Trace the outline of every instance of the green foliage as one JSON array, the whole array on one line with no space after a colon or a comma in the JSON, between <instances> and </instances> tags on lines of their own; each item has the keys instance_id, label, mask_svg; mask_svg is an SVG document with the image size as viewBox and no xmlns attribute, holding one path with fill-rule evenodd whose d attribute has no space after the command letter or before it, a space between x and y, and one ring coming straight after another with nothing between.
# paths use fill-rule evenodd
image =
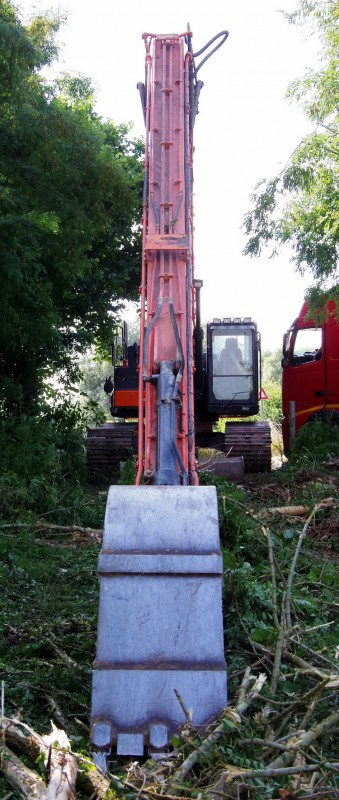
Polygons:
<instances>
[{"instance_id":1,"label":"green foliage","mask_svg":"<svg viewBox=\"0 0 339 800\"><path fill-rule=\"evenodd\" d=\"M5 2L0 9L0 195L0 273L2 290L0 304L0 412L33 413L38 409L45 380L61 371L66 378L72 375L74 357L96 339L110 340L113 316L118 310L121 297L135 297L138 285L140 244L139 224L142 180L141 143L130 140L128 126L102 122L93 109L93 91L88 78L64 76L53 84L46 84L38 70L52 61L56 53L55 34L63 20L50 15L37 17L25 28L21 23L11 2Z\"/></svg>"},{"instance_id":2,"label":"green foliage","mask_svg":"<svg viewBox=\"0 0 339 800\"><path fill-rule=\"evenodd\" d=\"M281 385L271 380L265 381L265 389L269 399L264 401L264 418L273 422L280 425L282 417L282 408L281 389Z\"/></svg>"},{"instance_id":3,"label":"green foliage","mask_svg":"<svg viewBox=\"0 0 339 800\"><path fill-rule=\"evenodd\" d=\"M102 422L111 420L109 405L109 398L104 391L104 385L105 381L113 372L113 367L109 360L102 360L97 353L94 347L80 356L78 363L80 374L80 379L78 384L80 405L93 411L88 416L88 422L92 425L91 416L93 420L93 424L97 424L100 418Z\"/></svg>"},{"instance_id":4,"label":"green foliage","mask_svg":"<svg viewBox=\"0 0 339 800\"><path fill-rule=\"evenodd\" d=\"M268 400L264 401L264 418L269 420L276 425L280 425L282 417L281 377L281 362L282 354L280 348L272 352L267 351L262 354L262 384L268 396Z\"/></svg>"},{"instance_id":5,"label":"green foliage","mask_svg":"<svg viewBox=\"0 0 339 800\"><path fill-rule=\"evenodd\" d=\"M330 416L323 419L315 419L310 421L297 432L296 441L294 450L290 453L288 461L290 468L300 467L301 464L310 468L320 467L325 464L328 457L339 458L339 420L335 415L331 418Z\"/></svg>"},{"instance_id":6,"label":"green foliage","mask_svg":"<svg viewBox=\"0 0 339 800\"><path fill-rule=\"evenodd\" d=\"M126 461L122 469L120 478L118 482L121 485L132 485L135 483L136 471L136 458L131 458Z\"/></svg>"},{"instance_id":7,"label":"green foliage","mask_svg":"<svg viewBox=\"0 0 339 800\"><path fill-rule=\"evenodd\" d=\"M0 506L4 518L16 518L24 513L29 519L31 513L52 512L60 506L69 505L72 509L83 502L83 491L81 487L86 475L85 429L87 417L84 411L65 400L64 403L51 408L39 417L27 416L8 418L0 420L0 473Z\"/></svg>"},{"instance_id":8,"label":"green foliage","mask_svg":"<svg viewBox=\"0 0 339 800\"><path fill-rule=\"evenodd\" d=\"M339 45L338 6L330 0L318 0L312 3L300 0L297 10L293 14L285 15L290 24L300 24L319 37L321 49L318 68L309 70L306 77L297 80L289 87L288 96L301 104L311 123L317 126L294 151L287 166L277 177L259 183L253 196L253 209L246 214L244 226L248 238L245 253L255 256L260 255L262 248L271 242L277 247L286 243L291 244L294 252L293 259L297 270L302 272L309 267L314 279L312 308L320 304L323 289L338 284L337 268L339 249L339 229L338 210L339 188L339 119L338 115L339 87L339 70L338 51ZM338 293L329 295L338 302Z\"/></svg>"},{"instance_id":9,"label":"green foliage","mask_svg":"<svg viewBox=\"0 0 339 800\"><path fill-rule=\"evenodd\" d=\"M25 708L25 722L46 731L50 728L49 717L60 705L65 709L64 713L86 719L89 705L92 660L94 656L97 610L97 586L96 563L98 547L87 542L85 547L71 541L54 538L52 532L46 536L46 542L29 530L12 537L4 536L1 547L1 583L6 595L6 610L0 607L2 633L0 649L0 662L2 666L2 673L6 678L6 704L7 714L16 714L18 708ZM71 733L76 731L71 724ZM85 735L82 741L87 744Z\"/></svg>"},{"instance_id":10,"label":"green foliage","mask_svg":"<svg viewBox=\"0 0 339 800\"><path fill-rule=\"evenodd\" d=\"M279 348L274 351L266 351L262 353L262 370L263 374L262 377L263 385L266 386L266 383L272 383L280 385L281 381L281 366L282 352L280 348Z\"/></svg>"},{"instance_id":11,"label":"green foliage","mask_svg":"<svg viewBox=\"0 0 339 800\"><path fill-rule=\"evenodd\" d=\"M338 583L336 564L328 541L318 537L328 519L329 508L318 512L313 528L300 553L293 581L292 628L286 632L286 649L282 657L276 694L272 698L269 687L278 637L274 617L274 598L272 572L268 556L267 515L263 513L277 496L282 505L284 492L288 502L318 502L330 493L322 473L313 478L306 462L288 473L287 465L270 477L251 476L241 489L225 479L203 472L200 483L216 485L224 566L224 620L229 693L229 703L233 704L246 667L251 666L255 675L266 671L267 681L249 713L241 719L241 728L225 715L221 737L200 757L195 769L175 791L178 796L203 794L230 764L235 767L260 769L274 757L257 745L258 739L281 738L300 728L306 712L311 718L304 726L309 727L333 712L334 690L306 669L294 668L285 658L285 652L291 652L324 670L334 670L337 641L335 618ZM42 733L49 728L51 717L66 730L77 750L87 748L88 738L82 727L88 725L91 685L91 670L95 649L98 601L97 560L100 543L94 543L88 531L54 530L52 523L102 527L107 492L86 493L79 484L51 469L45 478L56 489L54 500L49 493L36 504L29 505L27 498L32 492L29 469L40 479L42 470L48 469L48 458L56 440L45 418L35 424L22 418L20 435L22 458L31 458L31 466L25 468L15 450L3 460L7 471L12 457L17 471L17 495L4 511L4 519L29 523L23 528L2 528L0 540L0 565L3 607L0 600L0 619L2 630L0 661L6 685L5 698L7 715L23 713L25 722ZM269 515L270 535L274 555L277 605L281 607L291 564L304 522ZM290 787L289 778L276 776L253 781L250 785L253 798L278 796L282 786ZM174 749L186 756L200 745L208 732L188 727L173 739ZM335 739L329 736L321 741L321 756L315 747L311 757L335 761ZM124 791L124 765L115 765L113 790ZM128 462L121 482L132 483L135 463ZM315 703L302 699L320 683L323 695L314 695ZM14 493L14 475L6 472L8 491ZM52 524L46 531L34 526L41 521ZM326 476L328 483L336 479L332 472ZM37 446L37 458L30 452L32 446ZM152 773L147 774L147 786L152 779Z\"/></svg>"}]
</instances>

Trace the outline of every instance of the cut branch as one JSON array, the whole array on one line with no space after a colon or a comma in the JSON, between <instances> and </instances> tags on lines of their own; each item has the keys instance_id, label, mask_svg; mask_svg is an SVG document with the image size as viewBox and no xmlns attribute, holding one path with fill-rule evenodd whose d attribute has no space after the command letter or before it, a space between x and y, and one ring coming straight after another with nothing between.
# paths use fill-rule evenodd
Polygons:
<instances>
[{"instance_id":1,"label":"cut branch","mask_svg":"<svg viewBox=\"0 0 339 800\"><path fill-rule=\"evenodd\" d=\"M291 606L292 588L292 584L301 547L308 530L310 523L319 509L324 506L324 501L315 506L309 515L302 531L299 537L293 558L287 582L286 597L286 624L287 628L292 628L291 615Z\"/></svg>"},{"instance_id":2,"label":"cut branch","mask_svg":"<svg viewBox=\"0 0 339 800\"><path fill-rule=\"evenodd\" d=\"M269 769L277 769L291 764L295 756L295 750L303 751L313 743L317 739L324 735L329 731L336 727L339 722L339 711L336 711L328 717L317 724L308 731L302 734L296 741L294 740L289 749L274 761L269 764Z\"/></svg>"},{"instance_id":3,"label":"cut branch","mask_svg":"<svg viewBox=\"0 0 339 800\"><path fill-rule=\"evenodd\" d=\"M100 542L103 532L101 529L96 529L74 525L66 526L62 525L43 523L41 522L31 523L13 522L0 525L0 530L18 529L30 529L38 532L47 531L55 531L61 533L79 533L91 538L96 542Z\"/></svg>"},{"instance_id":4,"label":"cut branch","mask_svg":"<svg viewBox=\"0 0 339 800\"><path fill-rule=\"evenodd\" d=\"M237 780L246 781L254 779L270 779L276 777L302 774L309 773L316 773L322 770L332 771L337 772L339 768L339 762L327 763L329 762L322 762L318 764L306 765L300 765L286 768L282 767L278 768L273 768L269 767L261 769L247 770L238 770L234 767L225 771L218 781L214 788L206 793L206 800L219 800L221 795L231 798L237 798L241 789L241 785L237 784L233 792L230 783Z\"/></svg>"},{"instance_id":5,"label":"cut branch","mask_svg":"<svg viewBox=\"0 0 339 800\"><path fill-rule=\"evenodd\" d=\"M251 703L258 695L266 679L266 675L260 675L254 682L254 684L250 690L249 688L254 679L250 674L250 670L248 667L245 672L239 692L239 697L238 702L235 708L228 707L225 711L222 721L202 743L196 750L192 751L173 775L170 784L170 789L180 786L185 777L197 762L202 754L207 753L210 748L218 741L222 734L230 733L238 730L241 723L241 715L247 711Z\"/></svg>"},{"instance_id":6,"label":"cut branch","mask_svg":"<svg viewBox=\"0 0 339 800\"><path fill-rule=\"evenodd\" d=\"M272 610L274 623L277 630L279 631L278 607L277 602L277 588L275 567L274 560L273 546L271 534L270 529L263 527L262 529L267 538L268 544L269 560L271 572L272 588Z\"/></svg>"}]
</instances>

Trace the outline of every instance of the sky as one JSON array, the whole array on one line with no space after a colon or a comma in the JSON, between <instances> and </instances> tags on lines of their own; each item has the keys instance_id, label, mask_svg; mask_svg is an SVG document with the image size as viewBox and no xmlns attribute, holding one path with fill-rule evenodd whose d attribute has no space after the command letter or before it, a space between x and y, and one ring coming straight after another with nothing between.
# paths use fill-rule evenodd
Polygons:
<instances>
[{"instance_id":1,"label":"sky","mask_svg":"<svg viewBox=\"0 0 339 800\"><path fill-rule=\"evenodd\" d=\"M310 277L296 274L287 249L271 260L269 249L256 259L242 254L246 241L242 227L244 216L251 206L250 198L259 179L273 177L283 168L294 149L310 130L310 124L299 107L285 98L288 84L316 64L316 43L306 38L301 30L287 23L279 10L292 11L298 0L213 0L200 4L195 0L172 0L167 4L154 0L96 0L90 3L86 0L19 0L18 6L24 21L33 13L50 9L65 11L68 18L59 35L61 45L59 62L54 68L55 73L65 71L91 77L96 90L96 110L99 115L116 123L133 122L132 136L143 135L143 117L136 83L144 80L144 46L141 33L183 33L189 24L193 34L193 50L197 51L221 30L229 30L229 39L200 70L199 76L204 82L194 133L194 170L195 276L204 282L201 299L203 321L215 317L252 316L261 332L263 351L281 348L283 334L298 314Z\"/></svg>"}]
</instances>

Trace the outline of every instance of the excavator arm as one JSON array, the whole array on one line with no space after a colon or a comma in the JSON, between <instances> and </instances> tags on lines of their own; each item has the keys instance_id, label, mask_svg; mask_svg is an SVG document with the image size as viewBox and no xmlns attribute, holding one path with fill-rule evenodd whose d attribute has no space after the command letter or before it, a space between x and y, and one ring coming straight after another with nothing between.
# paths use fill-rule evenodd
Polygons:
<instances>
[{"instance_id":1,"label":"excavator arm","mask_svg":"<svg viewBox=\"0 0 339 800\"><path fill-rule=\"evenodd\" d=\"M145 119L146 131L145 154L145 172L143 206L143 255L141 289L141 330L140 345L142 364L139 375L139 421L144 420L144 425L139 424L138 439L138 463L137 484L143 475L156 484L197 484L194 437L193 352L193 318L194 314L193 277L192 160L193 153L190 97L194 101L196 83L193 74L193 56L191 48L191 32L181 36L144 34L146 52Z\"/></svg>"},{"instance_id":2,"label":"excavator arm","mask_svg":"<svg viewBox=\"0 0 339 800\"><path fill-rule=\"evenodd\" d=\"M143 35L146 51L146 85L139 85L146 127L141 292L141 312L138 408L138 462L135 486L111 486L108 497L102 550L99 559L100 593L97 652L93 677L91 740L95 760L104 769L113 749L120 755L142 756L146 747L152 754L168 748L174 732L186 721L178 696L191 711L193 725L204 725L226 706L226 674L223 645L222 591L222 559L220 551L217 502L215 487L199 487L195 457L193 329L195 310L192 191L193 185L193 128L202 84L196 77L201 64L227 39L227 32L220 33L196 55L206 54L197 68L192 48L192 34L189 30L185 34Z\"/></svg>"}]
</instances>

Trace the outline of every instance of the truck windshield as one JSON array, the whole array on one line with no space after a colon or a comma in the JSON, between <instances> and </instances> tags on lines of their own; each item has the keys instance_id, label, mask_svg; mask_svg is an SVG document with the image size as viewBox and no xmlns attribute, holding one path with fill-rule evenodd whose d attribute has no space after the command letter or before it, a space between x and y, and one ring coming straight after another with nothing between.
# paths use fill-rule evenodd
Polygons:
<instances>
[{"instance_id":1,"label":"truck windshield","mask_svg":"<svg viewBox=\"0 0 339 800\"><path fill-rule=\"evenodd\" d=\"M232 327L218 327L212 331L213 388L213 393L216 399L234 400L243 401L249 400L253 389L253 363L252 330Z\"/></svg>"}]
</instances>

